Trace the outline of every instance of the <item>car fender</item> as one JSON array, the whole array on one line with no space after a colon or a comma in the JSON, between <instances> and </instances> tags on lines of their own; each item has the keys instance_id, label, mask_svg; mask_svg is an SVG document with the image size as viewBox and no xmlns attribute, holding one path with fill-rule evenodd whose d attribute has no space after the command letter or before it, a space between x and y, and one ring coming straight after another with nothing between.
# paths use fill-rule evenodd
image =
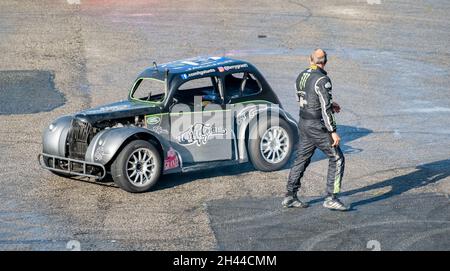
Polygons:
<instances>
[{"instance_id":1,"label":"car fender","mask_svg":"<svg viewBox=\"0 0 450 271\"><path fill-rule=\"evenodd\" d=\"M73 116L67 115L68 116L63 116L56 119L48 126L44 130L42 141L43 147L43 153L58 156L65 157L66 147L66 141L68 133L71 127L71 123L73 119Z\"/></svg>"},{"instance_id":2,"label":"car fender","mask_svg":"<svg viewBox=\"0 0 450 271\"><path fill-rule=\"evenodd\" d=\"M106 129L99 132L92 140L87 149L85 156L85 160L88 162L97 163L105 165L111 161L111 160L126 141L131 137L138 134L145 134L156 139L163 149L164 154L168 148L168 145L164 143L164 141L161 136L147 129L139 127L129 127L121 127Z\"/></svg>"},{"instance_id":3,"label":"car fender","mask_svg":"<svg viewBox=\"0 0 450 271\"><path fill-rule=\"evenodd\" d=\"M265 114L267 116L279 116L287 121L291 126L294 133L294 138L296 142L298 139L298 125L294 118L277 104L259 104L246 107L239 112L236 113L236 120L238 147L239 161L248 161L246 139L246 134L247 128L252 128L249 126L256 124L256 116Z\"/></svg>"}]
</instances>

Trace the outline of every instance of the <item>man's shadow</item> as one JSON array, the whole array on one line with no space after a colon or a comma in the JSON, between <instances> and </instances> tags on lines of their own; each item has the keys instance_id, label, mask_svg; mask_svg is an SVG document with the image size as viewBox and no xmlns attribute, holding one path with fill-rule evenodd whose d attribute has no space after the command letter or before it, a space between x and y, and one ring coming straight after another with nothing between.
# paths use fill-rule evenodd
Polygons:
<instances>
[{"instance_id":1,"label":"man's shadow","mask_svg":"<svg viewBox=\"0 0 450 271\"><path fill-rule=\"evenodd\" d=\"M355 207L372 203L384 200L394 196L402 194L413 189L423 187L437 182L450 176L450 159L447 159L416 166L416 170L410 173L404 175L398 176L367 186L340 193L340 196L351 196L360 193L378 190L377 189L389 188L389 191L351 203L351 209L356 209ZM309 203L315 203L323 200L322 198L320 199L315 199Z\"/></svg>"},{"instance_id":2,"label":"man's shadow","mask_svg":"<svg viewBox=\"0 0 450 271\"><path fill-rule=\"evenodd\" d=\"M406 192L413 189L423 187L437 182L450 176L450 159L447 159L416 166L416 170L408 174L394 177L390 179L361 188L348 191L341 194L344 196L348 196L363 192L367 192L373 190L390 187L389 191L383 194L357 201L352 203L352 208L359 206L383 200Z\"/></svg>"},{"instance_id":3,"label":"man's shadow","mask_svg":"<svg viewBox=\"0 0 450 271\"><path fill-rule=\"evenodd\" d=\"M237 165L220 167L211 169L208 169L186 173L179 173L164 175L158 182L152 190L161 190L174 187L180 185L201 179L212 178L222 176L231 176L256 171L250 162ZM341 147L344 153L348 154L361 152L363 149L355 149L345 143L347 143L365 136L373 132L372 131L364 128L344 125L338 125L338 129L339 133L342 138ZM326 156L318 154L313 157L313 161L324 159L326 159ZM283 169L290 168L290 163L288 163ZM295 158L292 154L291 161ZM296 147L294 145L294 153Z\"/></svg>"}]
</instances>

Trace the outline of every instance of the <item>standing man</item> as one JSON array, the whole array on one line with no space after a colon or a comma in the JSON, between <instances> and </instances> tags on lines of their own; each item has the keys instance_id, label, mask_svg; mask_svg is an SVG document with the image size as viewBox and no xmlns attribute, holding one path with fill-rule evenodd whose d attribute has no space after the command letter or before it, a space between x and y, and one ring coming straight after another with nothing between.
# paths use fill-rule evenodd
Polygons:
<instances>
[{"instance_id":1,"label":"standing man","mask_svg":"<svg viewBox=\"0 0 450 271\"><path fill-rule=\"evenodd\" d=\"M305 208L309 205L298 199L297 194L300 187L300 181L307 167L316 148L318 148L326 154L329 159L329 163L327 179L327 196L324 202L323 206L330 209L344 211L349 209L338 199L337 195L340 191L342 178L344 171L344 156L339 146L340 138L336 131L336 126L334 113L340 113L340 106L332 101L332 84L324 68L327 62L327 55L325 51L321 49L317 49L310 55L310 67L304 71L300 73L296 81L296 87L300 111L299 131L300 139L294 164L290 171L287 186L287 192L282 204L285 207L300 207Z\"/></svg>"}]
</instances>

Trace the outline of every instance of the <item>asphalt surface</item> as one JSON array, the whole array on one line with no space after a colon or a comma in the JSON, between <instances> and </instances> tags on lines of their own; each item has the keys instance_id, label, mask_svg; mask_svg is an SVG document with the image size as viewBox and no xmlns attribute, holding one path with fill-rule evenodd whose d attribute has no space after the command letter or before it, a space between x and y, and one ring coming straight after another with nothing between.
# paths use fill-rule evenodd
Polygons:
<instances>
[{"instance_id":1,"label":"asphalt surface","mask_svg":"<svg viewBox=\"0 0 450 271\"><path fill-rule=\"evenodd\" d=\"M244 198L233 200L223 199L208 203L208 210L211 215L212 227L217 238L218 250L243 250L247 251L260 250L307 250L337 250L341 251L374 249L383 250L448 250L448 236L450 232L450 206L447 197L430 194L416 194L399 197L385 197L381 200L365 196L353 196L343 197L343 202L352 202L352 210L346 213L333 211L322 208L322 198L306 198L312 205L308 209L300 210L279 208L279 203L283 198L264 198L260 199ZM410 201L415 201L416 209L410 208ZM379 245L372 248L371 244Z\"/></svg>"},{"instance_id":2,"label":"asphalt surface","mask_svg":"<svg viewBox=\"0 0 450 271\"><path fill-rule=\"evenodd\" d=\"M448 206L450 190L450 143L449 53L450 2L442 0L422 1L257 1L82 1L80 5L68 3L77 1L0 1L0 107L0 250L66 250L74 244L82 250L112 250L318 249L366 250L368 241L378 241L382 250L406 249L450 249ZM36 157L40 151L42 130L56 117L125 98L136 75L155 60L159 63L200 55L225 55L250 61L256 65L276 91L285 108L296 117L297 111L293 86L298 73L307 66L308 54L316 47L324 47L330 55L327 69L333 82L334 99L341 104L342 111L337 118L346 156L346 170L343 187L346 202L356 202L354 210L346 214L329 212L321 207L318 199L310 209L284 211L277 205L284 192L288 169L270 173L257 172L249 165L194 173L165 176L151 193L129 194L107 183L96 183L60 178L39 168ZM324 194L327 163L323 155L317 152L307 172L301 194L313 200ZM237 244L241 229L254 239ZM23 70L46 75L35 78L23 76ZM267 232L267 237L253 234L259 226ZM404 214L389 225L384 224L399 213ZM289 236L296 237L296 244L287 244ZM238 219L250 212L254 214L244 221ZM342 224L334 228L336 219L342 219ZM39 87L45 94L35 96ZM20 75L10 77L12 70ZM27 96L27 89L35 90Z\"/></svg>"}]
</instances>

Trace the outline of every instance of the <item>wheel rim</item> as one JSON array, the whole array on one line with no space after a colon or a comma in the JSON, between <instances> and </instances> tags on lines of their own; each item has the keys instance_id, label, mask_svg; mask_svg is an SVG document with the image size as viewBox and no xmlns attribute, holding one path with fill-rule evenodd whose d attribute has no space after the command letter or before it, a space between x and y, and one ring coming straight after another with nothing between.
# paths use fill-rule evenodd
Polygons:
<instances>
[{"instance_id":1,"label":"wheel rim","mask_svg":"<svg viewBox=\"0 0 450 271\"><path fill-rule=\"evenodd\" d=\"M285 159L289 151L290 144L288 135L287 131L283 128L279 126L273 126L266 130L261 139L260 144L260 151L263 158L268 162L273 164L278 163Z\"/></svg>"},{"instance_id":2,"label":"wheel rim","mask_svg":"<svg viewBox=\"0 0 450 271\"><path fill-rule=\"evenodd\" d=\"M139 187L144 186L150 181L155 172L155 160L153 155L149 149L143 148L139 148L134 151L128 158L126 164L127 179L134 185Z\"/></svg>"}]
</instances>

